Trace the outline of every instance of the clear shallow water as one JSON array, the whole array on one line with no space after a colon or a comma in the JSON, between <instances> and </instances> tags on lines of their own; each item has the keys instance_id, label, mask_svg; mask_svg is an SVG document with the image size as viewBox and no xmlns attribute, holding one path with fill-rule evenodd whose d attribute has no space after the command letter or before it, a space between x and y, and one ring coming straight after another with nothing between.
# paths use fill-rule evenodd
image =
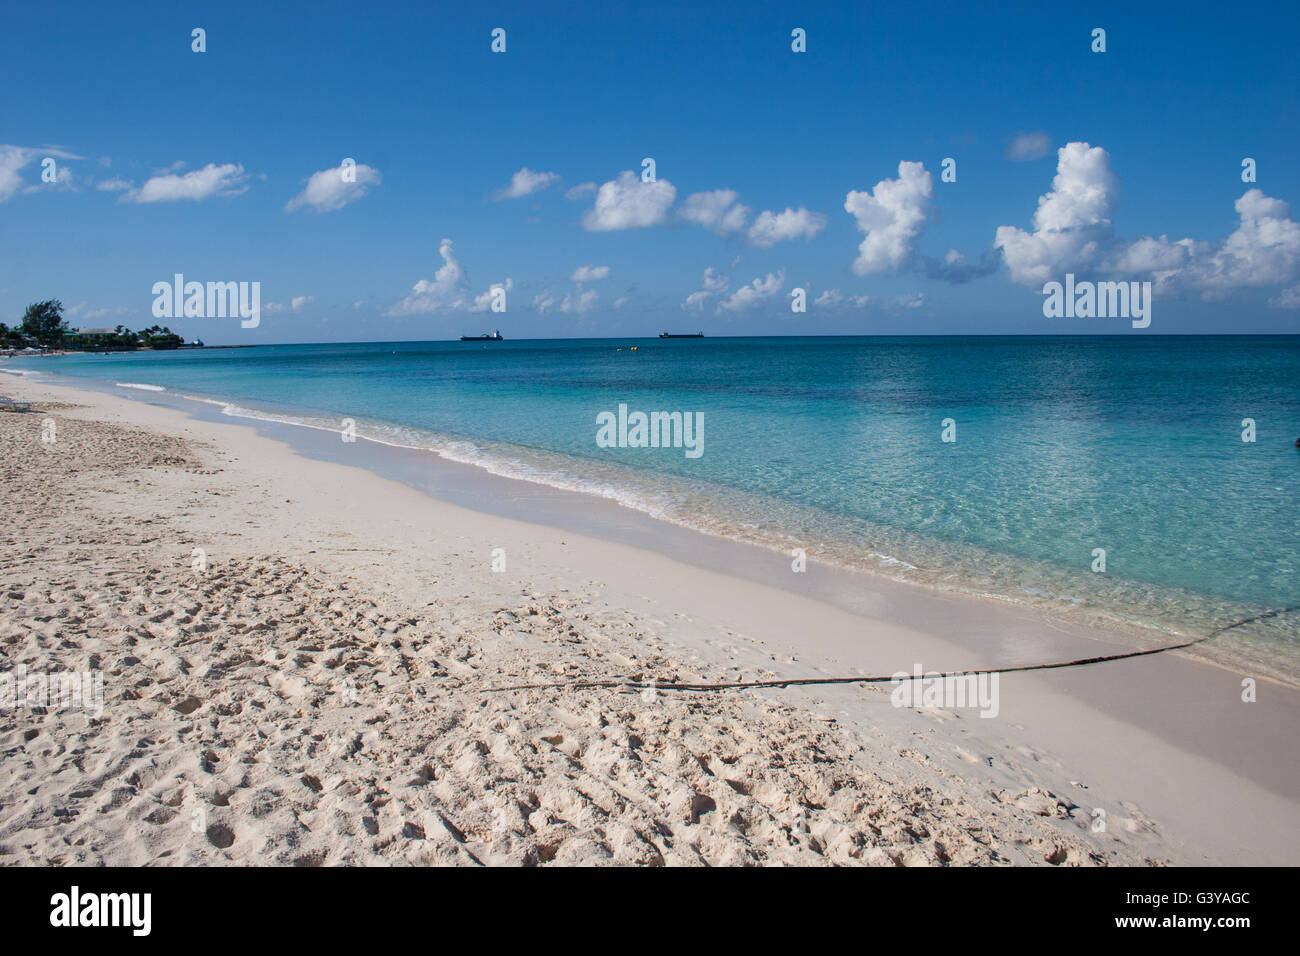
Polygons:
<instances>
[{"instance_id":1,"label":"clear shallow water","mask_svg":"<svg viewBox=\"0 0 1300 956\"><path fill-rule=\"evenodd\" d=\"M333 428L351 417L363 437L435 451L498 473L599 494L677 523L782 549L804 547L809 556L926 583L1193 635L1300 600L1300 374L1300 337L1123 337L1109 338L794 338L397 343L292 346L12 360L6 366L148 386L228 404L229 411ZM681 449L600 448L595 417L621 403L633 410L701 412L704 420L704 455L688 460ZM1216 655L1294 680L1300 675L1300 612L1238 628L1213 643ZM1241 442L1242 418L1256 420L1257 442ZM940 441L945 417L956 421L956 443ZM1091 572L1095 548L1106 549L1106 573Z\"/></svg>"}]
</instances>

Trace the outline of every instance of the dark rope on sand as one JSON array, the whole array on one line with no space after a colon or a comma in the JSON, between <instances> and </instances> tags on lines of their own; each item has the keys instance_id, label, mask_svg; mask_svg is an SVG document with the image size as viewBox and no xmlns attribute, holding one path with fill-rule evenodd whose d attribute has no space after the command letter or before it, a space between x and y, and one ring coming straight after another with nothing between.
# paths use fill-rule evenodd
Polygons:
<instances>
[{"instance_id":1,"label":"dark rope on sand","mask_svg":"<svg viewBox=\"0 0 1300 956\"><path fill-rule=\"evenodd\" d=\"M759 681L711 683L681 683L625 679L591 680L529 684L485 688L485 692L496 692L549 689L617 689L705 692L734 689L786 688L794 686L889 683L898 680L918 678L910 674L906 679L892 676L872 676L776 679ZM1275 609L1220 627L1203 636L1184 642L1150 649L1064 661L993 668L985 668L924 674L921 679L954 678L994 673L998 674L1079 667L1101 663L1148 656L1191 647L1208 641L1231 629L1299 610L1300 604L1290 607Z\"/></svg>"}]
</instances>

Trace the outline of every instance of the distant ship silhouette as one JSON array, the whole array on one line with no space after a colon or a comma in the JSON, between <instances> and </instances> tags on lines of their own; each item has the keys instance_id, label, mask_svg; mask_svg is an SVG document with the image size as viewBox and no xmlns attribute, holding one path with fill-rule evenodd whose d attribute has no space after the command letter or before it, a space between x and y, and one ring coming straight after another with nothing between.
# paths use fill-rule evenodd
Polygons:
<instances>
[{"instance_id":1,"label":"distant ship silhouette","mask_svg":"<svg viewBox=\"0 0 1300 956\"><path fill-rule=\"evenodd\" d=\"M490 334L486 333L476 336L461 336L459 340L463 342L474 341L503 341L504 339L499 330L495 330Z\"/></svg>"},{"instance_id":2,"label":"distant ship silhouette","mask_svg":"<svg viewBox=\"0 0 1300 956\"><path fill-rule=\"evenodd\" d=\"M687 338L704 338L704 332L690 333L670 333L665 331L660 333L659 338L664 339Z\"/></svg>"}]
</instances>

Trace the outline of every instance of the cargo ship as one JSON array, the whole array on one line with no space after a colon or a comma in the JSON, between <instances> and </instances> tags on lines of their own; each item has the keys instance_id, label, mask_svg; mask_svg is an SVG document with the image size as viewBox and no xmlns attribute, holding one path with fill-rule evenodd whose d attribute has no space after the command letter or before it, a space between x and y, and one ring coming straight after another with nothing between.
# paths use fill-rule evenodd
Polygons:
<instances>
[{"instance_id":1,"label":"cargo ship","mask_svg":"<svg viewBox=\"0 0 1300 956\"><path fill-rule=\"evenodd\" d=\"M665 331L660 333L659 338L664 339L691 338L704 338L704 332L690 333L670 333Z\"/></svg>"},{"instance_id":2,"label":"cargo ship","mask_svg":"<svg viewBox=\"0 0 1300 956\"><path fill-rule=\"evenodd\" d=\"M499 330L495 330L490 334L486 333L476 336L461 336L459 340L463 342L478 341L503 341L503 337Z\"/></svg>"}]
</instances>

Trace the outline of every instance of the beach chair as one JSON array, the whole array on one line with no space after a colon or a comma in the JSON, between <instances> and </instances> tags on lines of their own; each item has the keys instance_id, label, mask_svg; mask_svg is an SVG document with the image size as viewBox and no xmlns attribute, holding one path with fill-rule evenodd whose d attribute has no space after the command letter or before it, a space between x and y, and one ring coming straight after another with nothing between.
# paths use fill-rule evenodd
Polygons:
<instances>
[{"instance_id":1,"label":"beach chair","mask_svg":"<svg viewBox=\"0 0 1300 956\"><path fill-rule=\"evenodd\" d=\"M0 395L0 411L21 412L26 412L30 410L30 403L22 401L15 401L12 397Z\"/></svg>"}]
</instances>

